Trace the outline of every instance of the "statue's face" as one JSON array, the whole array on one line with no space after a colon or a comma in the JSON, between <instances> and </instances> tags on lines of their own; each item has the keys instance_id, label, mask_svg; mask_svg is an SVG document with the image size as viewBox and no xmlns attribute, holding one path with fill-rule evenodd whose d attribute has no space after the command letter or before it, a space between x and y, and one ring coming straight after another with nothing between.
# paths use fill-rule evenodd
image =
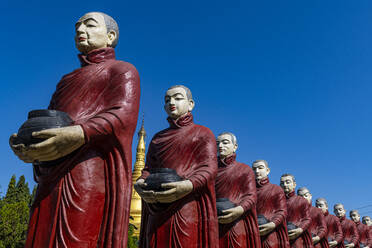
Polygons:
<instances>
[{"instance_id":1,"label":"statue's face","mask_svg":"<svg viewBox=\"0 0 372 248\"><path fill-rule=\"evenodd\" d=\"M364 218L363 216L363 223L368 226L372 226L372 222L370 217L369 216L365 216Z\"/></svg>"},{"instance_id":2,"label":"statue's face","mask_svg":"<svg viewBox=\"0 0 372 248\"><path fill-rule=\"evenodd\" d=\"M290 193L294 191L296 187L296 183L294 182L292 177L290 176L283 176L285 177L281 177L280 181L280 185L286 194Z\"/></svg>"},{"instance_id":3,"label":"statue's face","mask_svg":"<svg viewBox=\"0 0 372 248\"><path fill-rule=\"evenodd\" d=\"M110 46L116 38L116 33L113 31L107 32L106 23L105 25L104 17L100 13L92 12L86 14L77 21L75 25L76 32L75 39L76 47L81 53L86 54L95 49L104 48Z\"/></svg>"},{"instance_id":4,"label":"statue's face","mask_svg":"<svg viewBox=\"0 0 372 248\"><path fill-rule=\"evenodd\" d=\"M299 196L304 197L311 205L312 201L312 196L310 192L306 189L299 191L298 194Z\"/></svg>"},{"instance_id":5,"label":"statue's face","mask_svg":"<svg viewBox=\"0 0 372 248\"><path fill-rule=\"evenodd\" d=\"M177 87L175 88L170 89L166 92L165 99L165 103L164 108L169 117L173 119L176 119L189 112L191 112L194 106L194 101L187 98L187 95L185 89L181 87Z\"/></svg>"},{"instance_id":6,"label":"statue's face","mask_svg":"<svg viewBox=\"0 0 372 248\"><path fill-rule=\"evenodd\" d=\"M356 212L351 212L350 215L351 220L353 220L355 222L359 222L360 220L360 215Z\"/></svg>"},{"instance_id":7,"label":"statue's face","mask_svg":"<svg viewBox=\"0 0 372 248\"><path fill-rule=\"evenodd\" d=\"M323 213L326 213L328 209L328 208L327 204L323 201L317 201L316 203L316 207L322 210Z\"/></svg>"},{"instance_id":8,"label":"statue's face","mask_svg":"<svg viewBox=\"0 0 372 248\"><path fill-rule=\"evenodd\" d=\"M343 206L341 205L336 205L334 208L334 213L337 217L341 217L345 216L345 210Z\"/></svg>"},{"instance_id":9,"label":"statue's face","mask_svg":"<svg viewBox=\"0 0 372 248\"><path fill-rule=\"evenodd\" d=\"M270 173L270 169L264 164L266 163L259 161L261 162L257 162L252 165L252 170L253 170L255 174L256 180L259 180L267 178L269 173Z\"/></svg>"},{"instance_id":10,"label":"statue's face","mask_svg":"<svg viewBox=\"0 0 372 248\"><path fill-rule=\"evenodd\" d=\"M223 135L218 136L216 141L218 150L218 155L223 158L231 155L235 152L237 148L237 144L234 144L232 139L231 135L227 134L223 134Z\"/></svg>"}]
</instances>

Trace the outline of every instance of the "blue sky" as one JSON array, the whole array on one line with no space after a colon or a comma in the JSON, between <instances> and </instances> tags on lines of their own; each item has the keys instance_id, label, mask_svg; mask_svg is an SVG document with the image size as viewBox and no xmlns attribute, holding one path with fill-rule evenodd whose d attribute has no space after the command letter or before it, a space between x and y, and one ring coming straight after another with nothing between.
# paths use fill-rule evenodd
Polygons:
<instances>
[{"instance_id":1,"label":"blue sky","mask_svg":"<svg viewBox=\"0 0 372 248\"><path fill-rule=\"evenodd\" d=\"M1 104L2 128L0 135L0 155L3 161L0 177L1 190L5 191L11 175L25 175L28 182L33 186L32 167L18 160L8 147L8 137L25 121L28 111L47 107L56 84L63 75L79 67L73 40L75 22L85 13L91 11L102 11L114 17L120 25L120 39L116 50L118 59L130 62L137 67L141 78L141 114L145 113L145 127L148 133L147 144L156 132L168 126L163 108L164 91L171 85L183 83L191 89L195 100L194 121L208 127L216 134L229 130L236 134L239 143L238 160L248 164L257 159L268 159L272 171L269 177L273 183L278 183L281 173L295 174L298 186L308 186L314 198L325 197L331 206L337 202L343 202L347 210L372 204L371 192L372 179L372 109L371 105L372 83L372 2L367 0L349 1L164 1L68 1L58 2L51 1L3 3L1 16L2 28L0 72L2 76L0 104ZM372 216L372 207L359 210Z\"/></svg>"}]
</instances>

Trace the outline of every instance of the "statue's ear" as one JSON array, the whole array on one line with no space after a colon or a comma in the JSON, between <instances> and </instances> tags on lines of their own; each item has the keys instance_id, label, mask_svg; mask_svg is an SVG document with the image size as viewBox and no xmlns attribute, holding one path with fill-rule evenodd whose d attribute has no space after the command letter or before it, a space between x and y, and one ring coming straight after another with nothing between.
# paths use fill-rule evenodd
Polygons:
<instances>
[{"instance_id":1,"label":"statue's ear","mask_svg":"<svg viewBox=\"0 0 372 248\"><path fill-rule=\"evenodd\" d=\"M267 176L270 172L270 168L269 167L265 168L267 169Z\"/></svg>"},{"instance_id":2,"label":"statue's ear","mask_svg":"<svg viewBox=\"0 0 372 248\"><path fill-rule=\"evenodd\" d=\"M238 148L238 146L237 142L234 146L233 152L234 151L235 153Z\"/></svg>"},{"instance_id":3,"label":"statue's ear","mask_svg":"<svg viewBox=\"0 0 372 248\"><path fill-rule=\"evenodd\" d=\"M188 110L190 113L193 109L195 105L195 102L193 100L189 100L189 105Z\"/></svg>"},{"instance_id":4,"label":"statue's ear","mask_svg":"<svg viewBox=\"0 0 372 248\"><path fill-rule=\"evenodd\" d=\"M116 39L117 37L117 33L113 30L111 30L111 31L107 33L108 40L107 43L108 46L111 46Z\"/></svg>"}]
</instances>

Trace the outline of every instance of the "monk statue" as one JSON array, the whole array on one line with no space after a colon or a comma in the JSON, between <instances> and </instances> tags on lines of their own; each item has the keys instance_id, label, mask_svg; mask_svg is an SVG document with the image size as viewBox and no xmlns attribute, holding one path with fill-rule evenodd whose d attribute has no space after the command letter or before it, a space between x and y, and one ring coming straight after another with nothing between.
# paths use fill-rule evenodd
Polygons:
<instances>
[{"instance_id":1,"label":"monk statue","mask_svg":"<svg viewBox=\"0 0 372 248\"><path fill-rule=\"evenodd\" d=\"M305 248L312 247L312 239L310 234L309 229L311 223L310 212L310 206L307 200L302 197L295 195L295 191L296 185L295 177L291 174L283 174L280 179L280 184L286 196L287 202L287 209L288 213L287 218L287 228L291 246L293 248Z\"/></svg>"},{"instance_id":2,"label":"monk statue","mask_svg":"<svg viewBox=\"0 0 372 248\"><path fill-rule=\"evenodd\" d=\"M97 247L118 248L126 247L131 194L132 140L137 122L140 93L139 76L134 66L126 62L116 60L114 49L118 41L119 32L117 24L114 19L104 13L92 12L84 15L75 24L75 40L77 49L81 52L78 56L82 67L62 77L58 84L49 104L49 109L62 111L68 114L73 121L73 125L61 128L49 129L32 133L33 137L46 140L28 147L23 144L14 145L15 134L10 137L10 144L17 157L26 162L34 162L34 177L38 185L35 200L31 210L26 246L37 248L46 247L93 248ZM57 164L45 166L39 162L56 160L67 155L66 159Z\"/></svg>"},{"instance_id":3,"label":"monk statue","mask_svg":"<svg viewBox=\"0 0 372 248\"><path fill-rule=\"evenodd\" d=\"M363 216L362 221L362 223L368 226L370 231L370 237L372 237L372 222L370 216Z\"/></svg>"},{"instance_id":4,"label":"monk statue","mask_svg":"<svg viewBox=\"0 0 372 248\"><path fill-rule=\"evenodd\" d=\"M372 226L372 221L370 217L371 216L363 216L362 220L363 224L364 224L370 227Z\"/></svg>"},{"instance_id":5,"label":"monk statue","mask_svg":"<svg viewBox=\"0 0 372 248\"><path fill-rule=\"evenodd\" d=\"M257 210L259 230L261 238L261 247L266 248L289 248L290 246L286 226L287 210L285 194L279 186L270 183L268 176L270 172L270 169L266 160L255 160L252 165L256 180L257 194Z\"/></svg>"},{"instance_id":6,"label":"monk statue","mask_svg":"<svg viewBox=\"0 0 372 248\"><path fill-rule=\"evenodd\" d=\"M362 248L368 248L372 247L372 238L370 235L370 228L366 225L360 222L360 215L358 211L356 210L351 210L350 213L350 218L356 225L358 230L359 238L359 246Z\"/></svg>"},{"instance_id":7,"label":"monk statue","mask_svg":"<svg viewBox=\"0 0 372 248\"><path fill-rule=\"evenodd\" d=\"M171 87L166 91L164 108L168 116L169 127L155 134L149 146L146 158L146 165L142 172L142 176L136 181L135 188L143 200L139 247L144 248L149 247L153 248L166 247L198 247L209 248L218 246L218 227L215 192L215 180L217 173L217 153L215 137L209 129L203 126L194 124L192 112L194 106L194 102L191 91L183 85L176 85ZM175 172L182 179L160 184L160 190L153 179L151 183L147 182L158 171L165 168Z\"/></svg>"},{"instance_id":8,"label":"monk statue","mask_svg":"<svg viewBox=\"0 0 372 248\"><path fill-rule=\"evenodd\" d=\"M312 195L306 187L302 187L297 190L297 195L298 195L306 199L310 205L310 214L311 222L308 230L312 236L312 239L314 248L329 248L328 241L326 236L327 232L327 226L325 220L325 218L321 210L316 207L312 206Z\"/></svg>"},{"instance_id":9,"label":"monk statue","mask_svg":"<svg viewBox=\"0 0 372 248\"><path fill-rule=\"evenodd\" d=\"M217 138L218 160L218 170L215 187L216 191L216 198L226 198L237 206L222 211L224 214L218 217L219 227L219 248L260 248L261 244L257 221L256 206L257 198L255 177L251 168L247 165L236 161L236 151L238 147L236 136L229 132L221 133Z\"/></svg>"},{"instance_id":10,"label":"monk statue","mask_svg":"<svg viewBox=\"0 0 372 248\"><path fill-rule=\"evenodd\" d=\"M343 237L342 228L338 218L335 216L329 213L328 208L328 204L325 198L317 198L316 201L316 207L320 209L325 217L325 220L327 228L327 232L326 237L328 241L329 247L332 248L336 247L339 248L343 248L344 246L343 241Z\"/></svg>"},{"instance_id":11,"label":"monk statue","mask_svg":"<svg viewBox=\"0 0 372 248\"><path fill-rule=\"evenodd\" d=\"M339 218L341 225L343 233L344 239L344 243L346 248L351 248L355 247L358 248L359 246L359 236L357 228L354 222L346 218L345 214L346 214L343 204L339 203L338 203L334 205L334 211L335 215Z\"/></svg>"}]
</instances>

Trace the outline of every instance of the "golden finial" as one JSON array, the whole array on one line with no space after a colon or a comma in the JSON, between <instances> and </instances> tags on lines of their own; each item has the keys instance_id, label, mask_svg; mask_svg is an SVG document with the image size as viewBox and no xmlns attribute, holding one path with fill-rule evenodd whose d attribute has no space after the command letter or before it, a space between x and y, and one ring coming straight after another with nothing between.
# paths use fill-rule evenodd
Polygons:
<instances>
[{"instance_id":1,"label":"golden finial","mask_svg":"<svg viewBox=\"0 0 372 248\"><path fill-rule=\"evenodd\" d=\"M132 179L133 185L134 185L137 179L141 176L141 172L145 165L145 142L146 132L144 128L144 117L143 115L142 123L141 127L138 133L138 140L136 156L136 162L135 162L133 171L132 175ZM132 187L132 195L130 211L130 215L133 219L130 220L130 223L134 225L137 228L133 231L135 236L139 236L140 231L141 217L141 198L136 191L135 191L133 186Z\"/></svg>"}]
</instances>

